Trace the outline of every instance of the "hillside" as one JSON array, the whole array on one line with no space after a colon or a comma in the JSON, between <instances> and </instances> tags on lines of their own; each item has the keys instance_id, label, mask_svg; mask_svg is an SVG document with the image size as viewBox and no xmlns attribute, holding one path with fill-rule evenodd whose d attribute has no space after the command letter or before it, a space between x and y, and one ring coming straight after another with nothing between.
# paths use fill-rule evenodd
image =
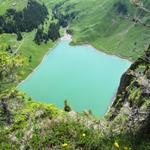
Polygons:
<instances>
[{"instance_id":1,"label":"hillside","mask_svg":"<svg viewBox=\"0 0 150 150\"><path fill-rule=\"evenodd\" d=\"M73 34L73 44L80 44L89 43L98 49L105 52L110 54L114 54L131 60L135 60L143 54L144 50L146 50L148 46L150 38L150 26L145 26L145 23L149 24L150 17L149 12L143 10L137 7L129 1L117 0L109 0L105 1L99 0L100 1L95 0L91 1L91 0L86 1L86 3L83 1L66 1L58 10L65 14L66 10L71 13L73 11L78 13L74 20L70 23L70 33ZM148 0L145 0L143 5L150 9L149 7L150 5Z\"/></svg>"},{"instance_id":2,"label":"hillside","mask_svg":"<svg viewBox=\"0 0 150 150\"><path fill-rule=\"evenodd\" d=\"M44 56L48 51L51 48L55 45L57 41L47 40L43 41L39 44L38 45L35 41L36 34L38 30L39 29L37 28L42 29L43 38L45 33L49 31L50 24L55 21L52 21L52 16L50 7L46 7L45 5L47 1L45 1L45 4L41 1L25 0L21 2L15 1L17 0L13 0L11 1L7 1L3 2L0 6L4 8L0 10L0 18L2 18L0 21L0 28L1 32L0 37L0 50L3 51L8 51L9 53L16 54L20 54L25 57L26 57L28 64L29 65L24 68L24 75L20 78L23 79L29 75L33 70L41 61ZM15 30L5 30L6 26L7 27L11 29L13 28ZM18 34L21 34L21 38L19 41L18 38ZM39 14L42 14L41 19L39 18ZM60 28L60 34L62 34L62 30ZM46 12L46 16L44 16L44 11ZM12 14L10 13L12 10ZM4 26L5 28L2 27Z\"/></svg>"}]
</instances>

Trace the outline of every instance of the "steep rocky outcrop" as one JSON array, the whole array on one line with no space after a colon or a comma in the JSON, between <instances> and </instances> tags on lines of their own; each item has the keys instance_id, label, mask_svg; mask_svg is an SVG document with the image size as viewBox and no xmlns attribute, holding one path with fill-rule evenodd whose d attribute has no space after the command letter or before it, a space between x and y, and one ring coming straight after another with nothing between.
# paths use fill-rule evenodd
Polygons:
<instances>
[{"instance_id":1,"label":"steep rocky outcrop","mask_svg":"<svg viewBox=\"0 0 150 150\"><path fill-rule=\"evenodd\" d=\"M150 45L148 49L145 53L145 55L140 58L134 63L131 66L126 73L122 76L121 81L116 98L114 101L109 113L108 112L108 117L112 124L118 120L121 120L119 125L117 126L122 126L127 131L137 134L141 136L148 135L150 132Z\"/></svg>"}]
</instances>

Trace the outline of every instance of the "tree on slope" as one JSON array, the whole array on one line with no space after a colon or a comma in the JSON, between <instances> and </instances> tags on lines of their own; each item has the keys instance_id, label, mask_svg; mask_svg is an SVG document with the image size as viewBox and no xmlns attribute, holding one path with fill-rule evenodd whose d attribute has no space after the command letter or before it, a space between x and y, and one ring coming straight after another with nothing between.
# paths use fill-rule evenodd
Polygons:
<instances>
[{"instance_id":1,"label":"tree on slope","mask_svg":"<svg viewBox=\"0 0 150 150\"><path fill-rule=\"evenodd\" d=\"M22 36L20 32L17 32L17 41L21 41L23 37Z\"/></svg>"},{"instance_id":2,"label":"tree on slope","mask_svg":"<svg viewBox=\"0 0 150 150\"><path fill-rule=\"evenodd\" d=\"M54 23L51 23L49 27L48 36L52 41L56 41L60 36L59 29L60 29L60 25L57 23L58 24Z\"/></svg>"}]
</instances>

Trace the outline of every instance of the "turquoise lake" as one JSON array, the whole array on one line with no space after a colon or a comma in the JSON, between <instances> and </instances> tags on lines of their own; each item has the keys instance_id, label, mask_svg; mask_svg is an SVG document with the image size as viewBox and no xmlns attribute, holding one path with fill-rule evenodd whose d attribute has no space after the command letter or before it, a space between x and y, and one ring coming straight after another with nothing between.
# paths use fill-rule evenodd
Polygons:
<instances>
[{"instance_id":1,"label":"turquoise lake","mask_svg":"<svg viewBox=\"0 0 150 150\"><path fill-rule=\"evenodd\" d=\"M118 58L113 56L107 55L98 51L91 47L83 46L70 46L68 41L62 41L52 50L51 50L38 67L25 81L20 84L18 88L22 91L26 93L31 97L36 100L40 102L54 104L58 107L63 109L64 104L64 100L68 99L68 102L74 111L80 112L86 110L92 110L92 113L97 116L103 116L106 112L112 101L112 100L116 93L122 74L128 69L131 64L129 61Z\"/></svg>"}]
</instances>

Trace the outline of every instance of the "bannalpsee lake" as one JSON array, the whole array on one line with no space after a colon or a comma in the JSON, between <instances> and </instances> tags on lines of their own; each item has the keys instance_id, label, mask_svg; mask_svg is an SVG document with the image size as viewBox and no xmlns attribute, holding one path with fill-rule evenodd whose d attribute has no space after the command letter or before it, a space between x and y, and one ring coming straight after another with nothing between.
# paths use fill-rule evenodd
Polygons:
<instances>
[{"instance_id":1,"label":"bannalpsee lake","mask_svg":"<svg viewBox=\"0 0 150 150\"><path fill-rule=\"evenodd\" d=\"M25 81L20 84L18 88L22 91L26 93L34 99L40 102L54 104L59 108L63 108L64 104L64 100L68 100L68 102L72 109L78 112L86 110L91 110L94 115L99 116L103 116L106 112L111 103L113 98L117 91L122 74L128 69L131 64L129 61L113 56L108 55L100 52L91 47L85 46L70 46L69 41L63 40L53 49L49 51L49 52L42 62L38 67Z\"/></svg>"}]
</instances>

